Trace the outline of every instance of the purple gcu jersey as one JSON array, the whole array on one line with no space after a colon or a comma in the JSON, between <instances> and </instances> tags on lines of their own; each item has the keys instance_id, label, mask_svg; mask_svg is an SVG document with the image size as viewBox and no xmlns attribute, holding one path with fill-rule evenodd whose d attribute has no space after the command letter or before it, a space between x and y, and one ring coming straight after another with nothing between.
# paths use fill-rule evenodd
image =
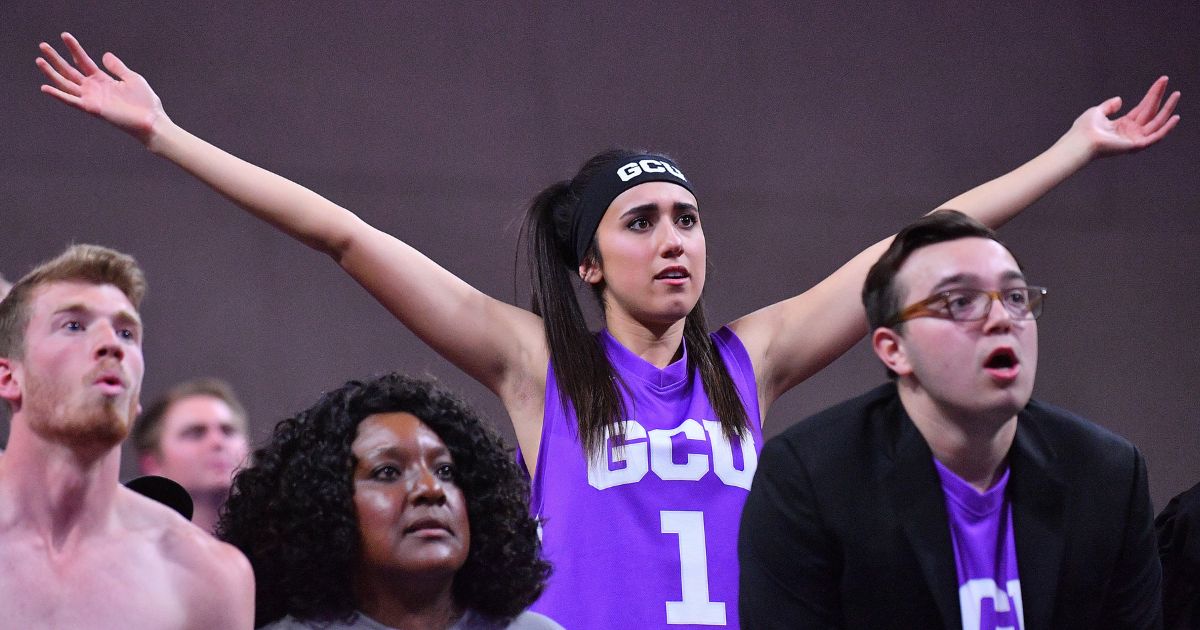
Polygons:
<instances>
[{"instance_id":1,"label":"purple gcu jersey","mask_svg":"<svg viewBox=\"0 0 1200 630\"><path fill-rule=\"evenodd\" d=\"M554 569L544 594L532 608L571 629L738 627L737 608L738 563L736 545L740 515L756 468L762 440L753 371L746 349L730 329L724 328L710 335L742 398L751 427L747 439L728 441L705 394L699 372L686 370L687 356L661 370L634 355L604 331L600 336L615 370L621 375L629 391L622 391L627 411L624 446L615 446L610 437L602 459L589 463L577 438L577 419L571 407L565 415L552 368L547 377L544 419L536 473L532 481L532 511L542 522L543 553Z\"/></svg>"},{"instance_id":2,"label":"purple gcu jersey","mask_svg":"<svg viewBox=\"0 0 1200 630\"><path fill-rule=\"evenodd\" d=\"M1006 468L1000 479L984 493L980 493L939 461L935 461L945 498L958 579L960 607L964 630L1024 630L1023 608L1013 529L1011 504L1005 495L1010 471Z\"/></svg>"}]
</instances>

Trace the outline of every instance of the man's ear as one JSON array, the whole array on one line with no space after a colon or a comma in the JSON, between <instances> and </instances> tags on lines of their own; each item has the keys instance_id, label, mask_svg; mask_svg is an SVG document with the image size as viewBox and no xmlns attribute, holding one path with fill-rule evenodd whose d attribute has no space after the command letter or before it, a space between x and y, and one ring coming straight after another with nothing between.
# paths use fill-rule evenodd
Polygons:
<instances>
[{"instance_id":1,"label":"man's ear","mask_svg":"<svg viewBox=\"0 0 1200 630\"><path fill-rule=\"evenodd\" d=\"M0 357L0 399L6 400L14 403L19 401L21 397L21 392L20 379L15 370L14 361L8 358Z\"/></svg>"},{"instance_id":2,"label":"man's ear","mask_svg":"<svg viewBox=\"0 0 1200 630\"><path fill-rule=\"evenodd\" d=\"M904 376L912 373L912 368L909 362L903 340L900 334L892 328L884 327L878 327L871 335L872 348L875 353L888 369L900 376Z\"/></svg>"}]
</instances>

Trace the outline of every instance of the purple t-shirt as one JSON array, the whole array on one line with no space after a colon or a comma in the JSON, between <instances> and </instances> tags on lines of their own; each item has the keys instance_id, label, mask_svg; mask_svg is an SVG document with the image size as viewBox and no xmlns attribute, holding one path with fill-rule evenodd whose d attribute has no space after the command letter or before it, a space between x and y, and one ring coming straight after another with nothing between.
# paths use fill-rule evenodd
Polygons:
<instances>
[{"instance_id":1,"label":"purple t-shirt","mask_svg":"<svg viewBox=\"0 0 1200 630\"><path fill-rule=\"evenodd\" d=\"M1013 531L1011 503L1007 499L1006 490L1009 474L1007 467L999 480L982 494L935 459L945 498L958 578L960 606L964 630L1020 630L1024 628L1023 609Z\"/></svg>"},{"instance_id":2,"label":"purple t-shirt","mask_svg":"<svg viewBox=\"0 0 1200 630\"><path fill-rule=\"evenodd\" d=\"M604 331L599 336L616 371L622 376L629 391L622 391L628 415L625 446L615 446L610 438L603 459L589 463L577 438L577 419L571 406L565 415L552 369L548 372L543 427L536 473L532 480L531 510L541 523L543 553L554 569L543 596L530 608L573 630L627 628L682 628L737 627L738 567L736 545L740 515L756 468L762 441L753 368L743 345L730 329L723 328L711 336L745 406L750 426L748 439L728 441L704 392L699 372L687 370L687 355L661 370L632 353Z\"/></svg>"}]
</instances>

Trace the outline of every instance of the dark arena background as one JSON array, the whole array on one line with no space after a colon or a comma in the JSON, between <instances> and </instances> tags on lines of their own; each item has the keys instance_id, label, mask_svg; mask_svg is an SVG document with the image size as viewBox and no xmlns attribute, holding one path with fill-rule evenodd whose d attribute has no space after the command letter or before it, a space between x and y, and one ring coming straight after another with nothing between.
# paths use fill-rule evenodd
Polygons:
<instances>
[{"instance_id":1,"label":"dark arena background","mask_svg":"<svg viewBox=\"0 0 1200 630\"><path fill-rule=\"evenodd\" d=\"M426 348L329 260L249 216L121 133L38 93L37 44L69 29L95 55L110 49L153 84L173 121L222 148L304 184L406 241L492 296L527 304L525 272L513 264L520 217L529 198L552 181L568 176L592 153L614 146L646 147L673 155L697 185L711 262L705 303L716 325L808 288L862 248L958 193L1018 166L1052 144L1084 109L1119 94L1131 108L1160 73L1183 93L1180 126L1161 143L1139 154L1094 162L1001 231L1036 282L1051 288L1040 331L1037 397L1080 413L1130 439L1148 456L1155 507L1200 480L1200 322L1200 106L1200 2L1054 3L515 2L215 2L18 2L0 8L1 137L0 271L12 280L71 242L95 242L133 253L149 275L144 402L185 377L216 374L233 382L250 409L253 439L346 379L394 370L433 374L466 395L511 437L511 428L496 398ZM880 382L885 373L864 343L777 402L766 421L768 435ZM135 474L127 452L125 478Z\"/></svg>"}]
</instances>

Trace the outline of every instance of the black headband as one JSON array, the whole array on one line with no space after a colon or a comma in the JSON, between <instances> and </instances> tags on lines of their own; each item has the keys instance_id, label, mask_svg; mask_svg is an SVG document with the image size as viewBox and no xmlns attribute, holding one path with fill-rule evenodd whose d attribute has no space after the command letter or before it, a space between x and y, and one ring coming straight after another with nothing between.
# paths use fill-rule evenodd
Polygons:
<instances>
[{"instance_id":1,"label":"black headband","mask_svg":"<svg viewBox=\"0 0 1200 630\"><path fill-rule=\"evenodd\" d=\"M674 183L695 194L692 186L675 163L661 156L648 154L616 158L600 166L595 175L580 195L580 200L571 217L571 236L576 266L582 261L592 241L596 230L605 212L614 199L626 190L643 183L659 181Z\"/></svg>"}]
</instances>

